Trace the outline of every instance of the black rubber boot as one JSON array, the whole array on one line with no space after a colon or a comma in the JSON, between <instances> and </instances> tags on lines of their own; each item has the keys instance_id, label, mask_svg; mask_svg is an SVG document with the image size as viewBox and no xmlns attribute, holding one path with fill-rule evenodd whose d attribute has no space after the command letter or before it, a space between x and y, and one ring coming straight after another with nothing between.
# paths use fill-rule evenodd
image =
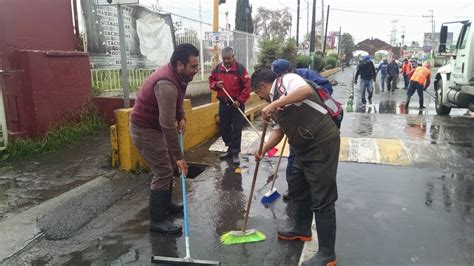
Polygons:
<instances>
[{"instance_id":1,"label":"black rubber boot","mask_svg":"<svg viewBox=\"0 0 474 266\"><path fill-rule=\"evenodd\" d=\"M295 218L294 223L291 227L283 229L278 231L278 238L281 240L287 240L312 241L312 235L311 226L313 218L313 214L311 208L311 202L304 202L298 201L300 202L294 202L295 206Z\"/></svg>"},{"instance_id":2,"label":"black rubber boot","mask_svg":"<svg viewBox=\"0 0 474 266\"><path fill-rule=\"evenodd\" d=\"M182 227L174 224L166 220L166 212L168 209L169 200L170 196L170 191L166 190L160 190L154 191L153 189L150 193L149 205L150 223L150 231L153 231L166 234L180 234L182 230Z\"/></svg>"},{"instance_id":3,"label":"black rubber boot","mask_svg":"<svg viewBox=\"0 0 474 266\"><path fill-rule=\"evenodd\" d=\"M181 204L176 204L172 202L173 181L173 179L172 178L170 182L169 189L170 193L169 194L169 201L168 208L166 213L169 214L177 214L182 212L183 210L183 205Z\"/></svg>"},{"instance_id":4,"label":"black rubber boot","mask_svg":"<svg viewBox=\"0 0 474 266\"><path fill-rule=\"evenodd\" d=\"M329 208L325 210L320 212L315 212L316 229L317 231L319 248L317 253L310 259L302 263L303 266L336 266L335 242L336 236L336 214L334 208Z\"/></svg>"}]
</instances>

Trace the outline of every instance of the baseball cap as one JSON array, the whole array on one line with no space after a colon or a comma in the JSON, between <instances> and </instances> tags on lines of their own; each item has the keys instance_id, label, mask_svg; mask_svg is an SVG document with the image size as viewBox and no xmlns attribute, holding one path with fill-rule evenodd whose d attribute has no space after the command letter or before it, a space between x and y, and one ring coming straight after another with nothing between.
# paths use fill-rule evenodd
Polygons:
<instances>
[{"instance_id":1,"label":"baseball cap","mask_svg":"<svg viewBox=\"0 0 474 266\"><path fill-rule=\"evenodd\" d=\"M276 73L277 75L281 75L290 71L291 67L290 63L288 60L282 59L278 59L272 62L272 71Z\"/></svg>"}]
</instances>

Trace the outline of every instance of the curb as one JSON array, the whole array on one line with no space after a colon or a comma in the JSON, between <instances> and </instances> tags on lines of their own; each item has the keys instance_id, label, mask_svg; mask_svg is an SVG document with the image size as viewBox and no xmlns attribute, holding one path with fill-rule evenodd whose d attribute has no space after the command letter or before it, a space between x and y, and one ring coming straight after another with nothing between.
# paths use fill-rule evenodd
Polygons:
<instances>
[{"instance_id":1,"label":"curb","mask_svg":"<svg viewBox=\"0 0 474 266\"><path fill-rule=\"evenodd\" d=\"M108 208L125 195L146 183L147 179L142 176L132 177L129 175L120 175L120 171L114 170L105 176L101 176L30 209L0 222L0 247L0 264L11 257L25 249L29 244L41 237L49 239L62 239L70 237L77 231L99 214Z\"/></svg>"}]
</instances>

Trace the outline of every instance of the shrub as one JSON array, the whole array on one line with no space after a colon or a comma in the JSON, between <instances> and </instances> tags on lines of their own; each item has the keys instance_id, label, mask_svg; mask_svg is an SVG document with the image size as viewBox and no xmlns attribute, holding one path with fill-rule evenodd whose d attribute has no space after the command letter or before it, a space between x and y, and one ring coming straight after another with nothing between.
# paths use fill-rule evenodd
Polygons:
<instances>
[{"instance_id":1,"label":"shrub","mask_svg":"<svg viewBox=\"0 0 474 266\"><path fill-rule=\"evenodd\" d=\"M299 54L296 58L296 68L308 68L310 66L311 62L311 57L307 55L305 55Z\"/></svg>"},{"instance_id":2,"label":"shrub","mask_svg":"<svg viewBox=\"0 0 474 266\"><path fill-rule=\"evenodd\" d=\"M333 57L330 57L328 56L325 61L326 67L326 69L331 69L336 67L337 65L337 59Z\"/></svg>"},{"instance_id":3,"label":"shrub","mask_svg":"<svg viewBox=\"0 0 474 266\"><path fill-rule=\"evenodd\" d=\"M320 72L324 69L325 65L325 62L324 57L320 54L316 53L314 57L314 70L318 71L316 72Z\"/></svg>"}]
</instances>

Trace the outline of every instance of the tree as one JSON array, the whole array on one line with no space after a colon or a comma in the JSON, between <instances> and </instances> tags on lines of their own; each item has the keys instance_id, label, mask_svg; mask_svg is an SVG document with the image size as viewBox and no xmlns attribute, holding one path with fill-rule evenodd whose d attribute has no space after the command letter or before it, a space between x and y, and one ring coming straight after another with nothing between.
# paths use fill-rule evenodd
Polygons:
<instances>
[{"instance_id":1,"label":"tree","mask_svg":"<svg viewBox=\"0 0 474 266\"><path fill-rule=\"evenodd\" d=\"M297 63L297 59L298 47L295 39L293 38L286 40L281 49L280 57L278 58L282 58L287 60L295 64Z\"/></svg>"},{"instance_id":2,"label":"tree","mask_svg":"<svg viewBox=\"0 0 474 266\"><path fill-rule=\"evenodd\" d=\"M237 30L252 33L254 32L254 29L252 17L251 12L252 14L252 8L249 4L249 0L238 0L236 6L235 28Z\"/></svg>"},{"instance_id":3,"label":"tree","mask_svg":"<svg viewBox=\"0 0 474 266\"><path fill-rule=\"evenodd\" d=\"M355 50L356 49L352 35L348 33L344 33L341 37L341 52L343 56L341 56L345 59L345 63L348 64L353 57L353 53Z\"/></svg>"},{"instance_id":4,"label":"tree","mask_svg":"<svg viewBox=\"0 0 474 266\"><path fill-rule=\"evenodd\" d=\"M289 39L285 41L282 37L276 37L274 38L265 38L261 39L259 46L260 46L260 51L258 59L258 67L270 67L272 62L277 59L285 59L295 64L297 63L297 50L296 41L293 39Z\"/></svg>"},{"instance_id":5,"label":"tree","mask_svg":"<svg viewBox=\"0 0 474 266\"><path fill-rule=\"evenodd\" d=\"M291 29L292 19L291 14L288 8L277 10L271 10L262 6L257 9L257 14L255 18L255 33L262 36L266 38L273 37L279 37L283 39L289 35Z\"/></svg>"}]
</instances>

